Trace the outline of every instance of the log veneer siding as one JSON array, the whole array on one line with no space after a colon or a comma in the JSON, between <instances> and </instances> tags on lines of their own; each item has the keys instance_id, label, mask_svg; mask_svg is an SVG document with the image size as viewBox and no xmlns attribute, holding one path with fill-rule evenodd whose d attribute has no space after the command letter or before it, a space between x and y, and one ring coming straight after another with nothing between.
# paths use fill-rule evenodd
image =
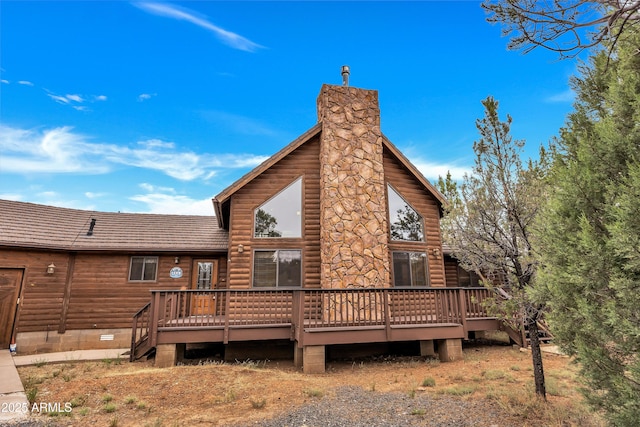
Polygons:
<instances>
[{"instance_id":1,"label":"log veneer siding","mask_svg":"<svg viewBox=\"0 0 640 427\"><path fill-rule=\"evenodd\" d=\"M311 288L320 288L320 192L319 139L315 137L298 148L249 182L231 196L231 206L229 236L229 288L248 288L252 286L253 251L260 249L298 249L302 251L302 275L303 286ZM303 196L302 201L302 238L254 238L254 210L301 176ZM240 244L243 248L243 252L237 252Z\"/></svg>"},{"instance_id":2,"label":"log veneer siding","mask_svg":"<svg viewBox=\"0 0 640 427\"><path fill-rule=\"evenodd\" d=\"M391 184L410 205L423 217L425 237L425 242L408 242L389 239L389 250L390 262L392 266L391 253L397 251L420 252L426 252L428 261L429 285L435 287L445 287L445 276L440 229L440 209L439 202L403 165L386 147L384 153L384 170L387 183ZM434 254L434 248L439 251L440 256L438 259ZM387 199L387 212L388 210L388 197Z\"/></svg>"},{"instance_id":3,"label":"log veneer siding","mask_svg":"<svg viewBox=\"0 0 640 427\"><path fill-rule=\"evenodd\" d=\"M0 266L10 268L24 268L23 286L16 323L16 333L48 331L55 332L76 329L130 328L132 316L149 300L151 289L178 289L183 286L189 287L193 258L218 258L218 280L223 287L226 274L226 257L218 255L201 255L193 256L174 253L167 255L148 253L135 255L158 256L158 267L156 281L142 282L128 281L131 254L94 254L78 253L74 257L71 253L22 250L1 250L0 255ZM179 267L183 268L183 277L179 279L169 278L169 272L175 265L175 255L180 257ZM46 267L52 263L56 266L54 274L47 274Z\"/></svg>"}]
</instances>

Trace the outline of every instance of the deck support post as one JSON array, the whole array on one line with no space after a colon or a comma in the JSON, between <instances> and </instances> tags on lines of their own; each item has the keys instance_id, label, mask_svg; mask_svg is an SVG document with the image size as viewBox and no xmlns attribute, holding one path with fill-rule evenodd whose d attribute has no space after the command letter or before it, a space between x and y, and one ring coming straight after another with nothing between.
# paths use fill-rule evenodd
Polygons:
<instances>
[{"instance_id":1,"label":"deck support post","mask_svg":"<svg viewBox=\"0 0 640 427\"><path fill-rule=\"evenodd\" d=\"M420 342L420 355L424 357L435 357L436 355L435 349L434 342L433 340L423 340L421 341Z\"/></svg>"},{"instance_id":2,"label":"deck support post","mask_svg":"<svg viewBox=\"0 0 640 427\"><path fill-rule=\"evenodd\" d=\"M303 348L298 347L297 342L295 346L294 344L294 367L299 368L303 367L303 363L304 357L303 352L304 354Z\"/></svg>"},{"instance_id":3,"label":"deck support post","mask_svg":"<svg viewBox=\"0 0 640 427\"><path fill-rule=\"evenodd\" d=\"M162 368L175 366L178 362L183 360L186 346L184 343L178 343L176 344L158 344L156 348L155 365L157 367Z\"/></svg>"},{"instance_id":4,"label":"deck support post","mask_svg":"<svg viewBox=\"0 0 640 427\"><path fill-rule=\"evenodd\" d=\"M306 374L310 374L325 373L325 345L316 345L314 346L303 346L303 372Z\"/></svg>"},{"instance_id":5,"label":"deck support post","mask_svg":"<svg viewBox=\"0 0 640 427\"><path fill-rule=\"evenodd\" d=\"M448 362L455 361L463 359L462 344L462 339L456 338L458 339L450 339L438 340L438 350L439 358L441 362Z\"/></svg>"}]
</instances>

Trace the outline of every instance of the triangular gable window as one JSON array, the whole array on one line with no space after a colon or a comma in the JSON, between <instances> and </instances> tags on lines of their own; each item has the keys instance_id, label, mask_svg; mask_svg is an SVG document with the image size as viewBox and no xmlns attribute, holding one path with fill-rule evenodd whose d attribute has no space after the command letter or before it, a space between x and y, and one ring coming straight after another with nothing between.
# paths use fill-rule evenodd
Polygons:
<instances>
[{"instance_id":1,"label":"triangular gable window","mask_svg":"<svg viewBox=\"0 0 640 427\"><path fill-rule=\"evenodd\" d=\"M302 185L302 177L300 177L284 189L256 209L254 215L254 237L259 238L301 238Z\"/></svg>"},{"instance_id":2,"label":"triangular gable window","mask_svg":"<svg viewBox=\"0 0 640 427\"><path fill-rule=\"evenodd\" d=\"M388 199L391 239L399 241L424 241L424 231L423 218L392 186L388 184Z\"/></svg>"}]
</instances>

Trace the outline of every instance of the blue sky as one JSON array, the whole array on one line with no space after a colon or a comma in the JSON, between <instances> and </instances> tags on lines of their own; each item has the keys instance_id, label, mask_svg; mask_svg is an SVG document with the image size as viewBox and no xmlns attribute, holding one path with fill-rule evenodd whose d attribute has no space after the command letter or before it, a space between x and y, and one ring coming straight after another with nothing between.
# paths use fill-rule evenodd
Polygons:
<instances>
[{"instance_id":1,"label":"blue sky","mask_svg":"<svg viewBox=\"0 0 640 427\"><path fill-rule=\"evenodd\" d=\"M212 197L317 122L315 100L323 83L341 84L340 67L347 63L351 68L350 86L379 90L382 131L432 182L449 170L458 178L473 165L472 143L478 136L474 121L483 116L481 100L492 94L499 101L501 116L513 115L512 136L525 140L532 154L558 132L573 104L568 78L576 72L576 61L558 61L553 53L541 50L525 55L507 50L499 27L488 24L478 1L368 2L229 2L207 1L178 2L70 1L0 1L0 198L90 210L213 215Z\"/></svg>"}]
</instances>

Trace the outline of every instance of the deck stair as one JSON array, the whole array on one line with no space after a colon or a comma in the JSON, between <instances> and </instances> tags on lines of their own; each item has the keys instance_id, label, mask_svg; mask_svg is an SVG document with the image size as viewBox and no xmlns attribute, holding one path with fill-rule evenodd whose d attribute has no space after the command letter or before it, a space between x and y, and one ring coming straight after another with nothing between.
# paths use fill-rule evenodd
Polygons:
<instances>
[{"instance_id":1,"label":"deck stair","mask_svg":"<svg viewBox=\"0 0 640 427\"><path fill-rule=\"evenodd\" d=\"M147 303L144 307L139 310L133 317L131 350L130 355L130 361L132 362L150 354L155 348L151 343L149 334L150 328L150 309L151 303Z\"/></svg>"},{"instance_id":2,"label":"deck stair","mask_svg":"<svg viewBox=\"0 0 640 427\"><path fill-rule=\"evenodd\" d=\"M511 341L521 347L526 348L530 346L531 341L529 329L527 325L524 321L524 316L519 316L519 318L513 322L502 322L502 330L508 334ZM541 315L537 322L538 330L538 338L541 343L548 343L554 339L545 320L543 315ZM505 299L510 299L511 295L500 287L497 291L498 295ZM511 325L515 324L515 328Z\"/></svg>"}]
</instances>

